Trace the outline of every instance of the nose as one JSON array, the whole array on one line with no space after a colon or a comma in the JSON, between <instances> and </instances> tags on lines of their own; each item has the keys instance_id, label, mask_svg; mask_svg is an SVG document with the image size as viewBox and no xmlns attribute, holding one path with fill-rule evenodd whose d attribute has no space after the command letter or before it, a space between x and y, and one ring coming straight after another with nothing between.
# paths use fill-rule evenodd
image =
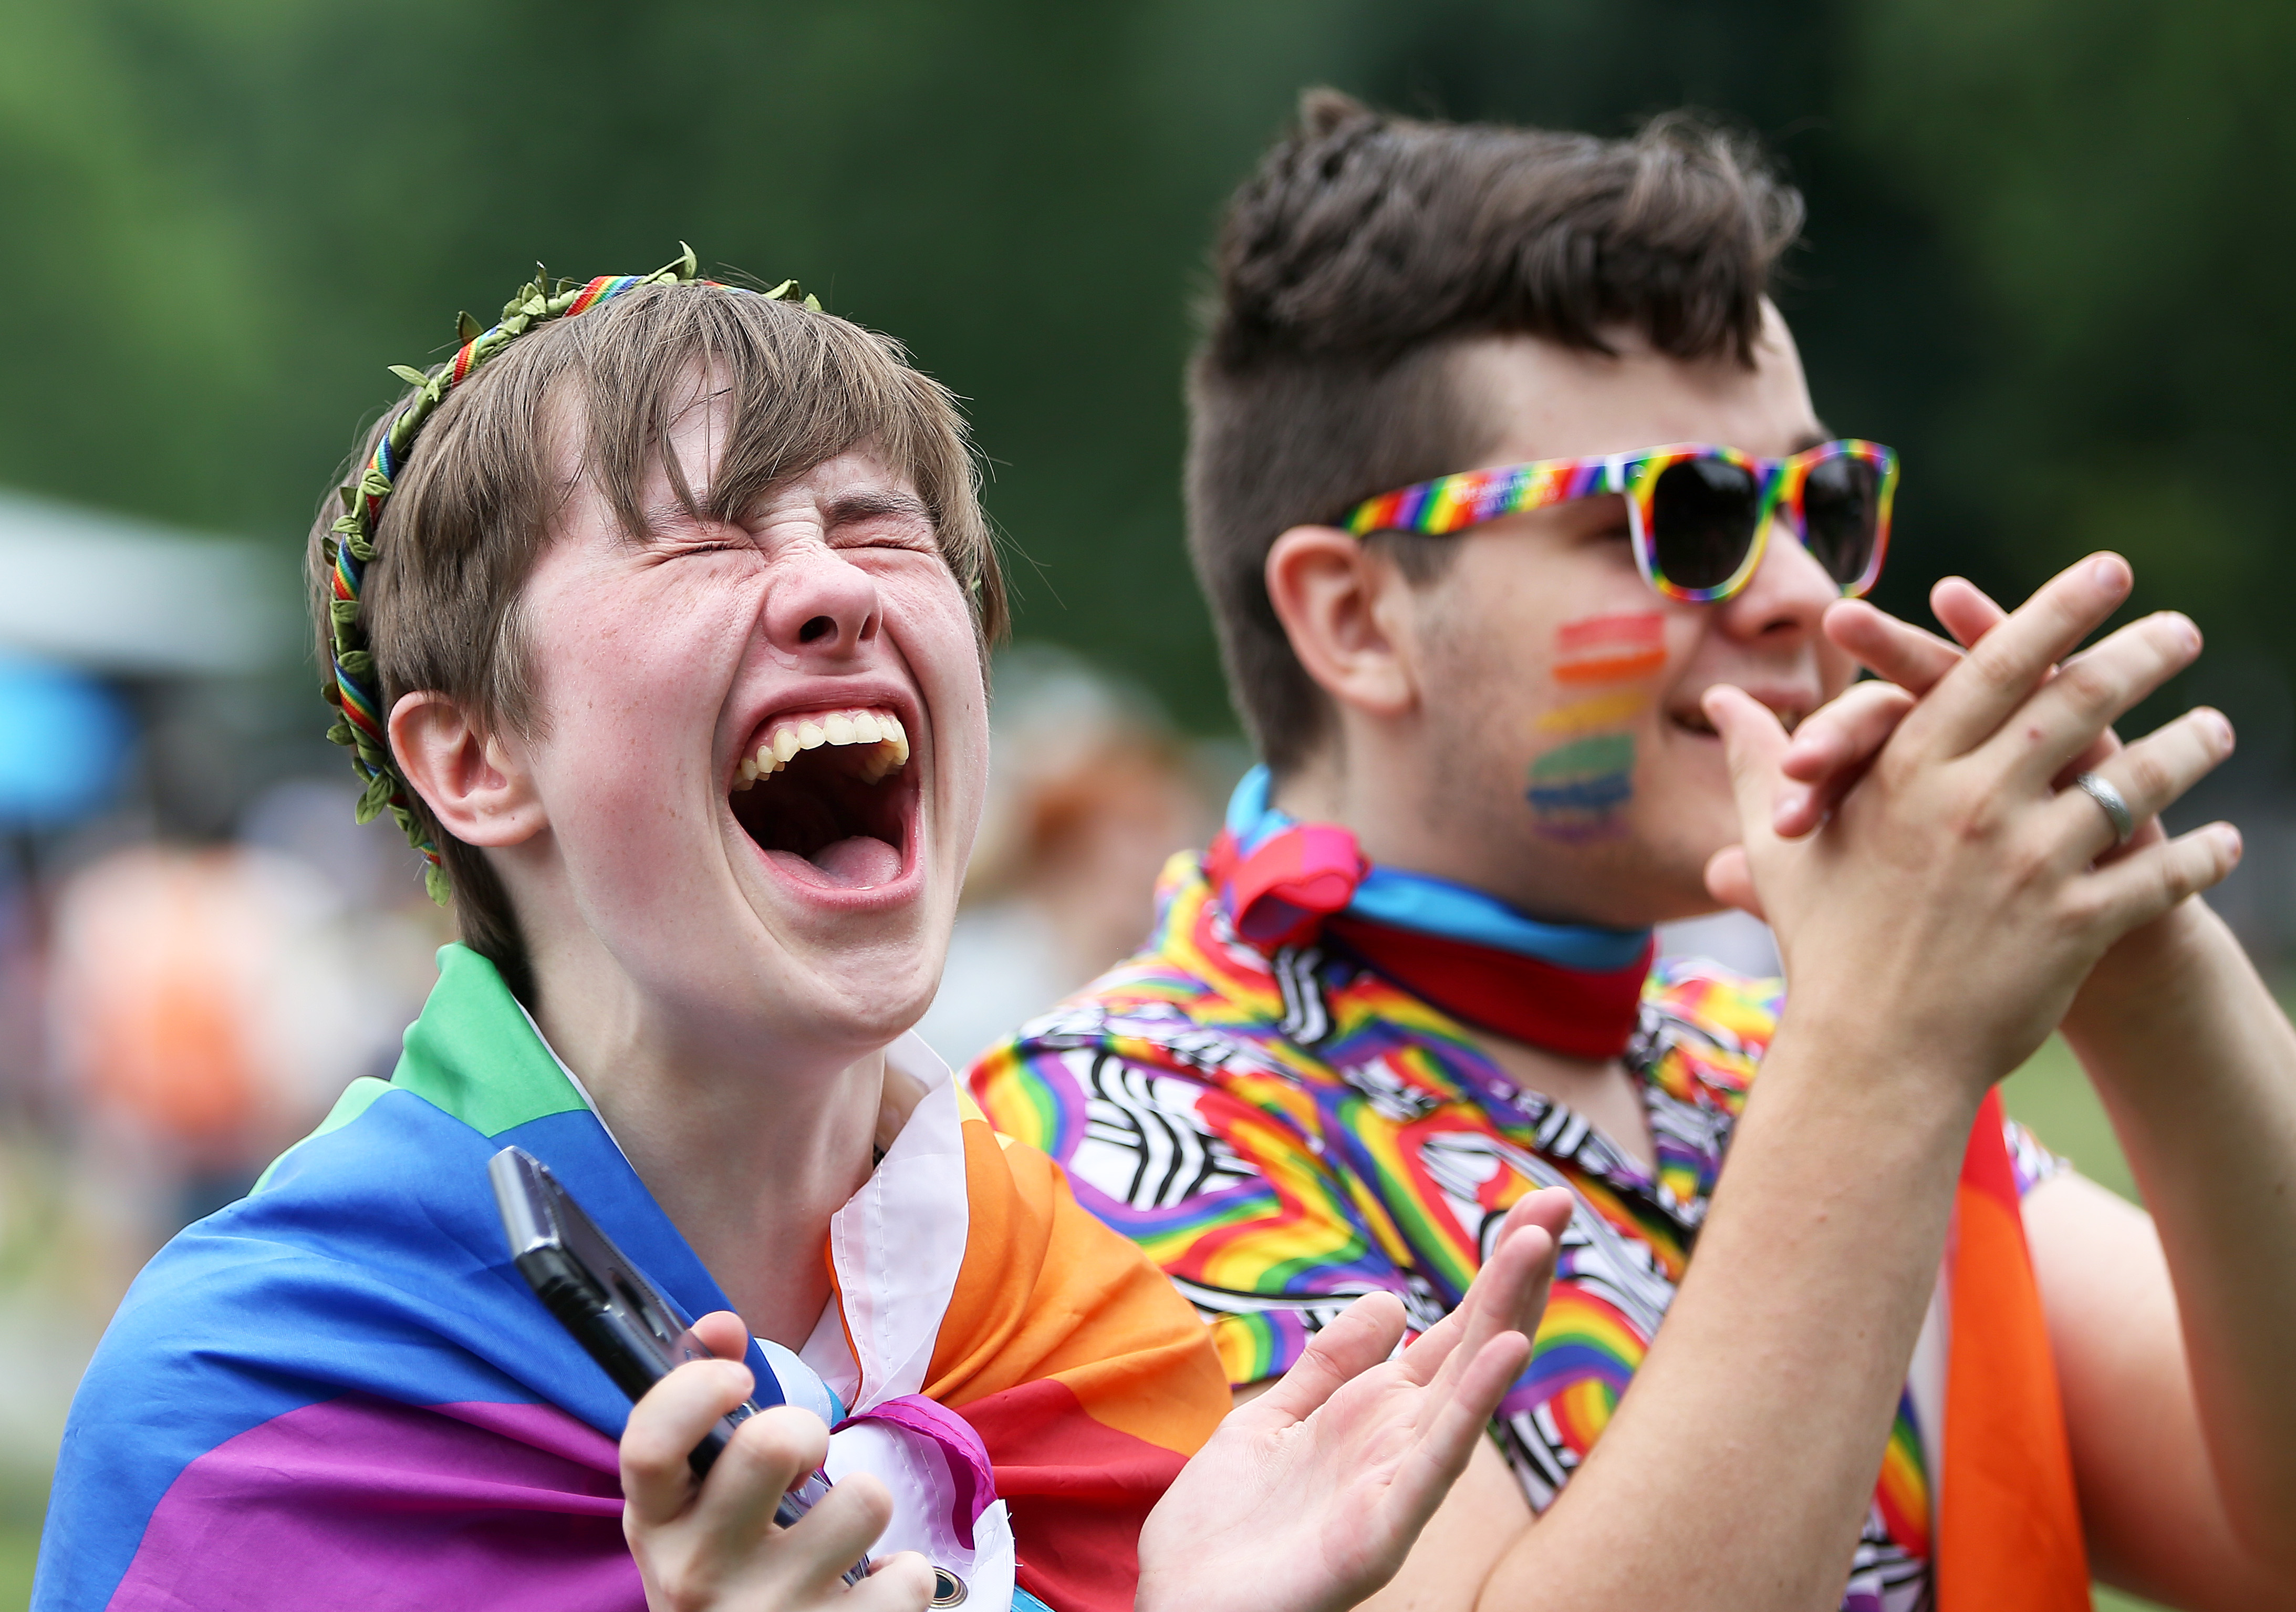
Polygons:
<instances>
[{"instance_id":1,"label":"nose","mask_svg":"<svg viewBox=\"0 0 2296 1612\"><path fill-rule=\"evenodd\" d=\"M1816 639L1827 606L1841 596L1841 589L1800 541L1790 524L1778 519L1770 530L1762 560L1745 588L1721 604L1718 623L1728 635L1767 648L1792 649Z\"/></svg>"},{"instance_id":2,"label":"nose","mask_svg":"<svg viewBox=\"0 0 2296 1612\"><path fill-rule=\"evenodd\" d=\"M824 543L807 544L777 558L765 601L763 628L771 647L791 659L835 660L851 656L875 640L882 622L882 603L874 579Z\"/></svg>"}]
</instances>

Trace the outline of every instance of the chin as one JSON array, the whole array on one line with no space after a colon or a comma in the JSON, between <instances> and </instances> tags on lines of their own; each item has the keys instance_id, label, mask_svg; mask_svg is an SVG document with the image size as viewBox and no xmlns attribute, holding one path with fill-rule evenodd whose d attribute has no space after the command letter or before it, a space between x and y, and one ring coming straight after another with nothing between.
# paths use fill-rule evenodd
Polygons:
<instances>
[{"instance_id":1,"label":"chin","mask_svg":"<svg viewBox=\"0 0 2296 1612\"><path fill-rule=\"evenodd\" d=\"M694 968L666 957L667 973L655 976L657 991L686 1017L758 1049L768 1060L803 1065L853 1062L890 1043L919 1022L933 999L945 946L914 934L885 933L861 944L824 943L750 922L742 925L747 934L729 935L714 967ZM691 958L697 938L690 933L677 939L673 949Z\"/></svg>"},{"instance_id":2,"label":"chin","mask_svg":"<svg viewBox=\"0 0 2296 1612\"><path fill-rule=\"evenodd\" d=\"M1714 814L1711 819L1685 823L1675 817L1652 820L1653 814L1638 813L1616 838L1590 847L1580 907L1594 922L1618 928L1637 928L1713 913L1722 907L1706 889L1705 868L1716 852L1736 841L1735 817Z\"/></svg>"},{"instance_id":3,"label":"chin","mask_svg":"<svg viewBox=\"0 0 2296 1612\"><path fill-rule=\"evenodd\" d=\"M836 1016L857 1040L882 1046L909 1030L922 1018L934 999L946 958L948 925L920 925L915 932L886 938L878 944L842 950L820 958L814 971Z\"/></svg>"}]
</instances>

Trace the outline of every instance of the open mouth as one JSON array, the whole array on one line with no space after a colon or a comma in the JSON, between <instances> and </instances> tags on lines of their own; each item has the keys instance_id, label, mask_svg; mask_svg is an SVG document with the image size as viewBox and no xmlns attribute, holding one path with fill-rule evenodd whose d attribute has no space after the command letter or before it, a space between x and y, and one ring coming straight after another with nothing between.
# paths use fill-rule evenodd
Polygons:
<instances>
[{"instance_id":1,"label":"open mouth","mask_svg":"<svg viewBox=\"0 0 2296 1612\"><path fill-rule=\"evenodd\" d=\"M752 742L732 782L731 808L735 819L779 869L804 884L862 891L894 882L906 867L912 795L908 736L898 717L882 707L790 713L774 718Z\"/></svg>"}]
</instances>

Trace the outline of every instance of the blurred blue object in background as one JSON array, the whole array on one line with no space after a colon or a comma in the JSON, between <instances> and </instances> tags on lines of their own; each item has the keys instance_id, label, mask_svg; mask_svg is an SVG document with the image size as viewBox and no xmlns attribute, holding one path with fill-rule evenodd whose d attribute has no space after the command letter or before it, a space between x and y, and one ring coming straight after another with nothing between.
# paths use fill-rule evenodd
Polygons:
<instances>
[{"instance_id":1,"label":"blurred blue object in background","mask_svg":"<svg viewBox=\"0 0 2296 1612\"><path fill-rule=\"evenodd\" d=\"M120 699L98 680L67 667L0 652L0 829L53 827L86 817L109 804L117 791L133 736L132 721Z\"/></svg>"}]
</instances>

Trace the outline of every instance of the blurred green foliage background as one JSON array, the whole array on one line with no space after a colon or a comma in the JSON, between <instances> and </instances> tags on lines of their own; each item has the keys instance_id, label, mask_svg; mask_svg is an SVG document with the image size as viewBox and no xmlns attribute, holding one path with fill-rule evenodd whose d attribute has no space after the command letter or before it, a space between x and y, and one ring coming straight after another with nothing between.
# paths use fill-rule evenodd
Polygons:
<instances>
[{"instance_id":1,"label":"blurred green foliage background","mask_svg":"<svg viewBox=\"0 0 2296 1612\"><path fill-rule=\"evenodd\" d=\"M1948 568L2015 594L2087 547L2110 541L2138 562L2142 604L2185 607L2212 635L2209 695L2243 720L2245 767L2284 765L2291 485L2284 475L2296 306L2282 289L2296 231L2296 9L2256 0L1421 0L849 1L807 8L758 3L405 0L382 10L319 0L0 0L0 211L12 291L0 311L0 482L290 541L364 415L391 395L383 366L442 352L458 308L489 315L539 259L570 276L651 267L690 239L709 262L801 279L834 309L891 332L967 398L995 473L991 506L1020 554L1023 629L1115 659L1205 732L1228 723L1202 615L1178 560L1179 372L1206 243L1222 200L1307 83L1330 82L1401 109L1622 131L1648 111L1694 103L1761 134L1810 195L1812 222L1786 298L1828 420L1906 451L1902 533L1887 597L1907 608Z\"/></svg>"},{"instance_id":2,"label":"blurred green foliage background","mask_svg":"<svg viewBox=\"0 0 2296 1612\"><path fill-rule=\"evenodd\" d=\"M0 222L11 293L0 301L0 483L278 541L285 559L358 424L393 395L384 366L446 350L459 308L488 317L539 259L571 276L653 267L691 240L709 264L801 280L834 310L894 333L966 399L993 473L989 506L1013 546L1023 633L1071 643L1139 678L1200 733L1230 727L1210 638L1179 548L1180 368L1217 211L1305 85L1328 82L1404 111L1623 131L1648 112L1691 103L1759 133L1808 194L1812 219L1784 297L1827 420L1903 449L1908 465L1886 604L1916 613L1928 581L1954 570L2014 596L2090 547L2117 546L2137 563L2140 607L2185 608L2210 635L2210 655L2163 701L2214 700L2241 726L2243 754L2194 809L2288 817L2291 551L2296 306L2284 289L2296 236L2296 8L2271 0L1423 0L1406 7L1365 0L851 0L803 8L745 0L0 0ZM2244 932L2284 942L2289 858L2251 853ZM2021 1090L2077 1112L2086 1088L2045 1071Z\"/></svg>"}]
</instances>

